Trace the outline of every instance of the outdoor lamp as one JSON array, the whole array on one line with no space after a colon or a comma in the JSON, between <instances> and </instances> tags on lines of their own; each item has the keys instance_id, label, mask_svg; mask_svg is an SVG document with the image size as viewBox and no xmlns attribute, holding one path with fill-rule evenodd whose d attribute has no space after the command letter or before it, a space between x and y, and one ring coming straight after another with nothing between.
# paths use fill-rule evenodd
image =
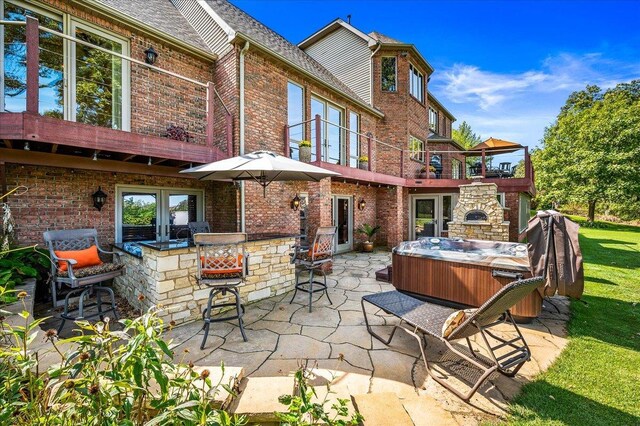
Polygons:
<instances>
[{"instance_id":1,"label":"outdoor lamp","mask_svg":"<svg viewBox=\"0 0 640 426\"><path fill-rule=\"evenodd\" d=\"M298 195L296 194L294 198L292 199L290 203L291 207L294 211L297 211L299 209L300 205L300 199Z\"/></svg>"},{"instance_id":2,"label":"outdoor lamp","mask_svg":"<svg viewBox=\"0 0 640 426\"><path fill-rule=\"evenodd\" d=\"M366 200L365 202L364 198L360 198L362 199L358 202L358 209L363 211L366 205Z\"/></svg>"},{"instance_id":3,"label":"outdoor lamp","mask_svg":"<svg viewBox=\"0 0 640 426\"><path fill-rule=\"evenodd\" d=\"M98 190L92 194L93 201L94 203L94 207L100 211L106 202L107 194L102 191L100 185L98 189Z\"/></svg>"},{"instance_id":4,"label":"outdoor lamp","mask_svg":"<svg viewBox=\"0 0 640 426\"><path fill-rule=\"evenodd\" d=\"M144 51L145 55L145 62L148 64L153 65L158 57L158 53L152 48L154 47L150 47Z\"/></svg>"}]
</instances>

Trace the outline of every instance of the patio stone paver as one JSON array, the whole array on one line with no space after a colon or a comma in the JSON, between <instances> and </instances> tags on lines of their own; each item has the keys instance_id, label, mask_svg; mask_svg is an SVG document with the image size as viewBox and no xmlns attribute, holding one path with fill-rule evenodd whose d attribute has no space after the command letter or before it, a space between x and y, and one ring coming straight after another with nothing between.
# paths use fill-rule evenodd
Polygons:
<instances>
[{"instance_id":1,"label":"patio stone paver","mask_svg":"<svg viewBox=\"0 0 640 426\"><path fill-rule=\"evenodd\" d=\"M360 302L363 295L394 289L391 284L375 281L375 271L391 263L390 253L378 252L373 254L351 253L337 256L334 261L333 273L327 276L331 305L325 295L314 294L313 312L308 312L308 294L299 292L291 305L292 292L246 305L245 321L248 342L243 342L236 321L212 324L205 351L198 349L202 336L202 323L198 322L178 327L167 332L174 341L176 355L187 348L186 359L201 365L219 365L223 360L226 366L244 367L245 377L290 377L304 360L309 358L309 365L314 366L315 384L322 386L329 384L333 393L328 395L330 399L352 395L391 392L398 398L415 425L441 424L472 425L504 415L507 399L516 394L521 385L549 367L565 346L566 322L569 317L568 300L555 297L543 304L544 312L539 318L520 327L532 350L533 360L527 363L514 379L497 374L487 381L467 404L427 376L416 339L399 330L388 347L369 336L364 323ZM451 362L437 363L450 358L445 346L429 338L426 354L428 360L435 363L436 370L451 380ZM381 334L391 332L381 326L397 323L397 319L378 311L372 321ZM277 405L277 395L266 391L262 397L273 399ZM317 388L319 396L326 395L324 389Z\"/></svg>"}]
</instances>

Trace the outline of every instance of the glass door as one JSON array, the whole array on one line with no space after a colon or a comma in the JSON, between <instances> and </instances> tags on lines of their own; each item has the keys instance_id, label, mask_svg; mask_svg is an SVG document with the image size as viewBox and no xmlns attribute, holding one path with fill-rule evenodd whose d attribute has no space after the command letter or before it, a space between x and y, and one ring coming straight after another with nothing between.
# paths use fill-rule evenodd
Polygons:
<instances>
[{"instance_id":1,"label":"glass door","mask_svg":"<svg viewBox=\"0 0 640 426\"><path fill-rule=\"evenodd\" d=\"M201 209L198 194L192 193L187 193L179 191L167 191L166 198L167 196L168 215L165 221L165 230L164 235L168 240L189 238L189 234L188 223L198 221L200 217L198 213Z\"/></svg>"},{"instance_id":2,"label":"glass door","mask_svg":"<svg viewBox=\"0 0 640 426\"><path fill-rule=\"evenodd\" d=\"M412 228L414 235L414 240L423 237L430 237L439 236L437 213L437 197L425 197L423 198L414 198Z\"/></svg>"},{"instance_id":3,"label":"glass door","mask_svg":"<svg viewBox=\"0 0 640 426\"><path fill-rule=\"evenodd\" d=\"M348 196L335 196L332 203L333 209L333 225L337 227L336 246L337 252L351 251L353 247L353 207L352 198Z\"/></svg>"},{"instance_id":4,"label":"glass door","mask_svg":"<svg viewBox=\"0 0 640 426\"><path fill-rule=\"evenodd\" d=\"M322 146L322 161L344 165L346 164L346 155L344 139L344 113L342 109L323 100L318 98L312 97L311 102L311 114L313 119L318 114L323 121L321 125L320 135ZM317 143L315 136L315 121L312 121L311 127L312 141L312 160L316 161L315 154L315 143Z\"/></svg>"}]
</instances>

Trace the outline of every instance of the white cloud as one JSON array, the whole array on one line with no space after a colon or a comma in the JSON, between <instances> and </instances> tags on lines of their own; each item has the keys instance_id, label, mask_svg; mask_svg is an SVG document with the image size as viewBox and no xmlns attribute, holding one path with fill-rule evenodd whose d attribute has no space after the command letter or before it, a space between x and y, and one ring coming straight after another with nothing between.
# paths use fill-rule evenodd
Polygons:
<instances>
[{"instance_id":1,"label":"white cloud","mask_svg":"<svg viewBox=\"0 0 640 426\"><path fill-rule=\"evenodd\" d=\"M579 55L564 53L554 56L547 57L538 68L519 73L503 73L486 70L472 64L457 64L436 74L430 85L430 89L456 115L458 122L467 121L475 132L485 138L491 136L512 140L535 147L543 136L544 128L552 122L571 92L584 89L587 84L595 84L603 88L613 87L618 83L640 77L640 62L625 62L609 59L598 53Z\"/></svg>"}]
</instances>

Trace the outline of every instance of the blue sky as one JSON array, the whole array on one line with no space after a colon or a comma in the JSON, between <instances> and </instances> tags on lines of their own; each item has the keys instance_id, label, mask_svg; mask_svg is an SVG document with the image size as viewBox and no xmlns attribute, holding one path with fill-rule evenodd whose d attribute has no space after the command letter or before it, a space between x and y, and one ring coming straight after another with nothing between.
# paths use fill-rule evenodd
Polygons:
<instances>
[{"instance_id":1,"label":"blue sky","mask_svg":"<svg viewBox=\"0 0 640 426\"><path fill-rule=\"evenodd\" d=\"M295 44L337 17L344 19L351 13L351 23L364 32L378 31L405 42L414 43L435 69L428 88L459 120L454 126L465 120L484 138L491 136L516 141L533 147L539 143L545 127L553 121L570 92L583 89L588 83L610 88L617 83L640 77L640 1L441 1L323 0L230 0L236 5Z\"/></svg>"}]
</instances>

